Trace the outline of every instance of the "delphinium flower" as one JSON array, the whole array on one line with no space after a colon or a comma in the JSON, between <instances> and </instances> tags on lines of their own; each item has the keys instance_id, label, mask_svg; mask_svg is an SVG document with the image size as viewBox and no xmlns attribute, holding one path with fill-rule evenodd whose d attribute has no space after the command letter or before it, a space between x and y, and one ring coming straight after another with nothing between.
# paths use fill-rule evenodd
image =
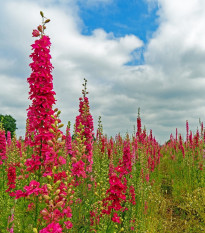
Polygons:
<instances>
[{"instance_id":1,"label":"delphinium flower","mask_svg":"<svg viewBox=\"0 0 205 233\"><path fill-rule=\"evenodd\" d=\"M45 200L46 206L40 213L43 219L46 223L46 224L50 224L54 222L56 223L64 221L64 225L62 227L68 229L72 228L72 224L70 220L72 216L72 211L70 205L74 204L73 203L73 196L74 192L72 189L73 185L71 184L74 183L69 178L69 177L65 171L60 172L54 175L54 184L53 186L49 184L47 186L48 192L43 195L43 199Z\"/></svg>"},{"instance_id":2,"label":"delphinium flower","mask_svg":"<svg viewBox=\"0 0 205 233\"><path fill-rule=\"evenodd\" d=\"M32 73L28 79L27 79L30 87L29 98L32 102L32 106L29 106L28 113L29 124L28 128L30 136L29 141L29 145L34 148L34 153L27 163L28 169L32 172L39 169L39 165L43 165L41 161L45 161L46 153L52 152L52 148L47 142L52 139L53 135L49 130L54 122L54 119L50 116L54 115L54 110L53 112L52 107L55 103L55 99L54 97L55 93L53 90L53 79L51 73L53 68L50 61L51 57L50 52L50 38L42 33L40 39L36 40L32 46L33 52L30 56L33 60L30 66L32 70ZM34 164L33 165L33 169L31 169L30 163ZM36 167L35 164L39 164Z\"/></svg>"},{"instance_id":3,"label":"delphinium flower","mask_svg":"<svg viewBox=\"0 0 205 233\"><path fill-rule=\"evenodd\" d=\"M93 181L92 171L93 157L93 122L92 117L89 110L89 105L88 100L86 96L86 81L85 83L85 89L83 93L83 98L80 98L79 110L80 114L76 118L74 133L74 138L72 142L72 152L70 153L71 157L71 175L74 180L76 204L75 209L78 213L78 214L73 221L78 222L77 225L81 224L83 225L88 224L88 219L84 216L89 216L90 210L83 211L85 202L90 194L90 186ZM78 227L74 225L74 230L77 231Z\"/></svg>"},{"instance_id":4,"label":"delphinium flower","mask_svg":"<svg viewBox=\"0 0 205 233\"><path fill-rule=\"evenodd\" d=\"M11 144L11 132L9 131L7 131L7 145L10 146Z\"/></svg>"},{"instance_id":5,"label":"delphinium flower","mask_svg":"<svg viewBox=\"0 0 205 233\"><path fill-rule=\"evenodd\" d=\"M54 134L54 138L47 143L51 144L56 154L62 154L56 158L58 159L54 161L54 165L52 169L52 174L48 175L47 177L50 183L48 185L47 183L48 193L43 196L46 203L46 207L40 212L44 220L47 224L51 224L53 222L58 222L62 224L62 221L64 221L62 228L70 229L72 226L70 219L72 217L72 213L71 206L73 202L73 197L74 191L72 188L75 182L71 176L68 170L65 171L60 168L65 165L66 161L67 153L61 153L66 149L64 144L65 137L61 133L59 129L62 125L60 120L58 119L60 112L58 109L55 109L56 114L52 117L55 119L55 123L52 130L51 130ZM61 142L58 140L61 139Z\"/></svg>"},{"instance_id":6,"label":"delphinium flower","mask_svg":"<svg viewBox=\"0 0 205 233\"><path fill-rule=\"evenodd\" d=\"M104 154L107 147L107 142L108 144L107 138L103 133L103 128L101 118L101 116L99 116L98 125L98 127L96 135L96 140L98 147L102 154Z\"/></svg>"},{"instance_id":7,"label":"delphinium flower","mask_svg":"<svg viewBox=\"0 0 205 233\"><path fill-rule=\"evenodd\" d=\"M19 155L21 158L22 156L23 147L22 149L22 143L21 139L20 139L16 141L16 145L18 149Z\"/></svg>"},{"instance_id":8,"label":"delphinium flower","mask_svg":"<svg viewBox=\"0 0 205 233\"><path fill-rule=\"evenodd\" d=\"M40 229L47 224L47 227L41 230L40 232L62 232L63 226L59 225L64 221L67 228L71 228L72 224L70 220L71 215L72 217L70 205L72 200L72 194L70 181L66 172L61 171L63 166L66 164L66 156L64 152L65 138L60 129L63 125L58 117L60 113L57 109L53 110L53 106L56 101L54 97L55 93L53 90L53 78L51 73L53 68L51 62L50 47L51 45L49 37L44 34L45 24L51 20L45 18L42 11L40 13L43 20L42 27L41 25L32 33L34 37L39 37L32 46L33 53L30 56L33 61L30 65L32 72L30 76L27 80L30 88L29 98L32 102L28 109L27 130L25 143L28 148L27 150L32 152L30 157L25 158L26 174L22 171L23 177L29 178L29 184L24 186L22 190L15 190L12 194L16 199L24 197L29 199L28 209L34 210L34 226ZM41 209L43 203L45 208Z\"/></svg>"},{"instance_id":9,"label":"delphinium flower","mask_svg":"<svg viewBox=\"0 0 205 233\"><path fill-rule=\"evenodd\" d=\"M136 205L136 198L135 189L133 185L131 185L129 189L130 193L130 197L131 196L129 201L134 205Z\"/></svg>"},{"instance_id":10,"label":"delphinium flower","mask_svg":"<svg viewBox=\"0 0 205 233\"><path fill-rule=\"evenodd\" d=\"M189 135L189 124L187 119L186 124L186 145L188 143Z\"/></svg>"},{"instance_id":11,"label":"delphinium flower","mask_svg":"<svg viewBox=\"0 0 205 233\"><path fill-rule=\"evenodd\" d=\"M8 180L7 184L8 188L6 191L6 192L10 192L11 190L15 188L16 184L16 167L11 165L8 166L7 176Z\"/></svg>"},{"instance_id":12,"label":"delphinium flower","mask_svg":"<svg viewBox=\"0 0 205 233\"><path fill-rule=\"evenodd\" d=\"M107 189L106 196L103 200L103 204L104 208L102 211L102 214L112 215L111 216L112 221L117 223L121 223L120 217L120 215L123 219L125 215L125 211L129 210L128 209L128 205L127 202L129 202L133 205L136 205L135 196L135 189L133 184L128 184L128 180L133 177L132 176L131 174L132 170L132 154L131 149L132 143L130 143L130 140L128 134L127 137L122 143L118 142L117 143L118 145L122 144L123 148L122 147L123 150L122 159L118 161L118 162L117 166L110 169L109 176L109 181L110 187ZM112 156L110 156L110 157L112 161Z\"/></svg>"},{"instance_id":13,"label":"delphinium flower","mask_svg":"<svg viewBox=\"0 0 205 233\"><path fill-rule=\"evenodd\" d=\"M0 128L0 165L4 164L2 163L7 160L6 151L6 141L5 132L4 130Z\"/></svg>"},{"instance_id":14,"label":"delphinium flower","mask_svg":"<svg viewBox=\"0 0 205 233\"><path fill-rule=\"evenodd\" d=\"M116 212L113 214L112 221L114 222L121 223L121 222L120 218Z\"/></svg>"},{"instance_id":15,"label":"delphinium flower","mask_svg":"<svg viewBox=\"0 0 205 233\"><path fill-rule=\"evenodd\" d=\"M7 230L7 232L12 233L14 233L14 216L15 204L14 206L11 210L12 213L11 216L8 217Z\"/></svg>"},{"instance_id":16,"label":"delphinium flower","mask_svg":"<svg viewBox=\"0 0 205 233\"><path fill-rule=\"evenodd\" d=\"M63 230L59 223L56 223L54 222L48 225L48 226L43 229L38 232L40 233L62 233L63 231L61 230Z\"/></svg>"},{"instance_id":17,"label":"delphinium flower","mask_svg":"<svg viewBox=\"0 0 205 233\"><path fill-rule=\"evenodd\" d=\"M123 160L124 174L128 174L130 173L132 169L132 165L131 158L132 158L130 148L130 141L128 140L127 142L127 139L124 143L123 156Z\"/></svg>"},{"instance_id":18,"label":"delphinium flower","mask_svg":"<svg viewBox=\"0 0 205 233\"><path fill-rule=\"evenodd\" d=\"M130 143L129 139L128 139L124 141L123 154L122 160L121 160L118 162L118 166L116 167L115 168L116 171L119 172L120 177L121 177L125 175L130 174L132 170L132 157L130 149Z\"/></svg>"},{"instance_id":19,"label":"delphinium flower","mask_svg":"<svg viewBox=\"0 0 205 233\"><path fill-rule=\"evenodd\" d=\"M193 142L192 131L190 131L189 138L190 147L192 148L193 146Z\"/></svg>"},{"instance_id":20,"label":"delphinium flower","mask_svg":"<svg viewBox=\"0 0 205 233\"><path fill-rule=\"evenodd\" d=\"M81 177L86 178L87 176L86 177L85 167L85 163L81 160L78 161L72 164L73 167L72 170L71 170L74 177Z\"/></svg>"},{"instance_id":21,"label":"delphinium flower","mask_svg":"<svg viewBox=\"0 0 205 233\"><path fill-rule=\"evenodd\" d=\"M109 177L109 181L110 187L107 191L107 197L103 199L103 206L105 207L102 211L102 213L110 215L112 210L119 211L124 211L127 209L122 205L126 200L126 192L127 186L121 180L117 175L118 174L114 173Z\"/></svg>"},{"instance_id":22,"label":"delphinium flower","mask_svg":"<svg viewBox=\"0 0 205 233\"><path fill-rule=\"evenodd\" d=\"M195 148L199 147L199 140L200 138L199 131L197 128L197 131L193 139L194 144Z\"/></svg>"},{"instance_id":23,"label":"delphinium flower","mask_svg":"<svg viewBox=\"0 0 205 233\"><path fill-rule=\"evenodd\" d=\"M133 154L132 158L134 161L139 159L138 150L138 142L136 137L133 137L132 147L133 149Z\"/></svg>"},{"instance_id":24,"label":"delphinium flower","mask_svg":"<svg viewBox=\"0 0 205 233\"><path fill-rule=\"evenodd\" d=\"M78 100L80 100L79 107L79 112L80 114L76 117L75 128L75 133L78 134L81 132L83 133L79 135L83 141L83 137L84 138L84 142L83 142L86 147L85 150L86 162L86 170L88 173L92 172L93 156L93 144L94 132L93 120L92 116L90 112L89 101L87 96L86 95L88 94L86 85L88 80L84 79L85 83L83 84L84 88L82 91L83 97ZM81 125L83 126L83 130L82 131L82 127L79 126Z\"/></svg>"},{"instance_id":25,"label":"delphinium flower","mask_svg":"<svg viewBox=\"0 0 205 233\"><path fill-rule=\"evenodd\" d=\"M67 153L71 158L72 156L72 138L70 130L70 122L68 122L68 124L66 128L66 149Z\"/></svg>"},{"instance_id":26,"label":"delphinium flower","mask_svg":"<svg viewBox=\"0 0 205 233\"><path fill-rule=\"evenodd\" d=\"M136 135L140 140L141 131L142 133L141 126L141 122L140 111L140 107L138 110L137 124L137 130Z\"/></svg>"}]
</instances>

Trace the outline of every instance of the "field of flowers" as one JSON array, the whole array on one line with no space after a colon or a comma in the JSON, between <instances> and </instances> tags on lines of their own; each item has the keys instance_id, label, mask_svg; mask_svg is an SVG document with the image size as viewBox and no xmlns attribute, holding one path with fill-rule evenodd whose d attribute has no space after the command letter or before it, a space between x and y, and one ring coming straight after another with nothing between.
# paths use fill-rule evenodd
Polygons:
<instances>
[{"instance_id":1,"label":"field of flowers","mask_svg":"<svg viewBox=\"0 0 205 233\"><path fill-rule=\"evenodd\" d=\"M141 125L140 111L138 114L135 133L123 137L119 134L114 137L108 138L103 132L102 122L99 116L98 129L94 133L93 120L90 111L86 79L83 85L82 96L79 100L79 112L73 129L68 121L65 135L61 130L63 126L60 119L60 110L54 108L56 100L53 85L52 68L50 50L50 39L44 32L45 26L50 20L45 18L43 12L40 13L44 22L33 31L33 35L36 39L32 47L33 51L30 56L32 60L30 66L33 71L27 80L30 88L29 97L31 104L27 111L27 120L25 137L17 139L15 136L12 140L9 131L5 137L5 130L0 125L0 233L9 232L32 233L55 233L68 232L77 233L94 232L101 233L136 232L143 233L166 232L191 232L196 233L205 232L205 131L202 123L195 133L190 131L188 122L186 122L187 135L185 139L176 131L176 135L171 135L169 141L163 145L159 145L152 133L142 129Z\"/></svg>"}]
</instances>

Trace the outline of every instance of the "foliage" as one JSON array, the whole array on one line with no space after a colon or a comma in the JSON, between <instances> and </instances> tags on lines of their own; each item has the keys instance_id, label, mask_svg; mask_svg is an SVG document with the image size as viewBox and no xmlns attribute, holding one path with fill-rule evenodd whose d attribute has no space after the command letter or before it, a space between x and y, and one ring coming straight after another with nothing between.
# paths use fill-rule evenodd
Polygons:
<instances>
[{"instance_id":1,"label":"foliage","mask_svg":"<svg viewBox=\"0 0 205 233\"><path fill-rule=\"evenodd\" d=\"M11 136L13 139L16 130L17 128L16 124L16 120L10 115L4 115L0 114L0 121L2 122L4 130L5 130L5 134L7 135L7 132L9 131L11 132Z\"/></svg>"}]
</instances>

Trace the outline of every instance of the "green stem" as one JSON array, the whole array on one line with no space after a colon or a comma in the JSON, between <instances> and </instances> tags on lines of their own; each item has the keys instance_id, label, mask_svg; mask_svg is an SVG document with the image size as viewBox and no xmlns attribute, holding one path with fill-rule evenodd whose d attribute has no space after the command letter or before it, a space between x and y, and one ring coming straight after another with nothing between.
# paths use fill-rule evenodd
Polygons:
<instances>
[{"instance_id":1,"label":"green stem","mask_svg":"<svg viewBox=\"0 0 205 233\"><path fill-rule=\"evenodd\" d=\"M38 196L36 196L35 199L35 206L36 204L35 213L35 225L37 229L38 212L39 203L38 200ZM41 174L41 165L40 165L38 172L38 181L40 184ZM42 139L41 139L40 154L40 159L41 157L42 151ZM41 163L42 165L42 159L41 159Z\"/></svg>"}]
</instances>

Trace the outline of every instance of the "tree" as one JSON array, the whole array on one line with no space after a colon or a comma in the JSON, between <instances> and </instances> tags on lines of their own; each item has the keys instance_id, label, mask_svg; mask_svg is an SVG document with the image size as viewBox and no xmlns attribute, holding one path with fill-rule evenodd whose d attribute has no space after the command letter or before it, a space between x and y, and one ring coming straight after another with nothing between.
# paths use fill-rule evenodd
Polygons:
<instances>
[{"instance_id":1,"label":"tree","mask_svg":"<svg viewBox=\"0 0 205 233\"><path fill-rule=\"evenodd\" d=\"M10 131L11 132L11 136L13 139L14 133L16 130L17 129L16 124L16 120L10 115L4 115L0 114L0 122L2 122L4 130L5 130L5 134L7 135L7 131Z\"/></svg>"}]
</instances>

